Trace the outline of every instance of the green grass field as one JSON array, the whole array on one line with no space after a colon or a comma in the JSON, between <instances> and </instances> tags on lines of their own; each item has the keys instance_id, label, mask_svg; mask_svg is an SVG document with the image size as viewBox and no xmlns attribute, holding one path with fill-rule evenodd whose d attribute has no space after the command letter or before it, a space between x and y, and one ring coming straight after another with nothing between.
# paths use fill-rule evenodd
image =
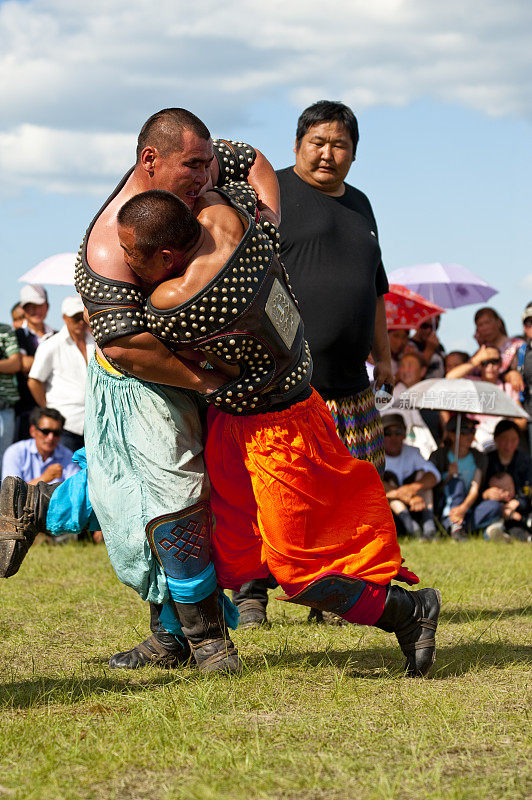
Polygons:
<instances>
[{"instance_id":1,"label":"green grass field","mask_svg":"<svg viewBox=\"0 0 532 800\"><path fill-rule=\"evenodd\" d=\"M423 584L440 587L444 603L438 630L438 659L429 680L412 680L401 676L403 658L392 634L356 626L336 628L306 624L306 609L272 600L269 607L271 630L236 632L235 638L246 666L242 678L204 677L189 667L169 672L152 667L135 672L109 670L106 660L114 651L132 646L147 634L147 607L115 578L102 545L35 546L16 576L0 584L0 799L25 800L152 800L316 800L499 799L530 798L532 791L527 691L530 675L530 544L488 544L477 539L457 545L447 540L428 545L408 541L403 547L407 565L419 573Z\"/></svg>"}]
</instances>

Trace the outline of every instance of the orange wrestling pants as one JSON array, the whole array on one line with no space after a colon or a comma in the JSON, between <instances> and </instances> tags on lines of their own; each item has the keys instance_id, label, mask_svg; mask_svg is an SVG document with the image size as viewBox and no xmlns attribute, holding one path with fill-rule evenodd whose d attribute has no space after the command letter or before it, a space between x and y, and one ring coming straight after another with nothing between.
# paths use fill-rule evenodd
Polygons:
<instances>
[{"instance_id":1,"label":"orange wrestling pants","mask_svg":"<svg viewBox=\"0 0 532 800\"><path fill-rule=\"evenodd\" d=\"M314 390L311 397L283 411L249 416L234 416L209 408L205 460L212 487L211 503L214 515L213 558L219 584L226 588L239 589L243 583L272 574L288 596L292 596L323 574L331 571L384 586L398 573L401 557L392 515L377 471L371 463L354 459L338 436L330 412L319 394Z\"/></svg>"}]
</instances>

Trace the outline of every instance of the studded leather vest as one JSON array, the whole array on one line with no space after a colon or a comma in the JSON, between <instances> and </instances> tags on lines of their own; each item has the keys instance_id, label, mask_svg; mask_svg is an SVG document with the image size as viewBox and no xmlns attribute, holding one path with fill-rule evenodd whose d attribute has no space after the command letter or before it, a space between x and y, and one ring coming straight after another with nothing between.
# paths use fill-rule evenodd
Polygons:
<instances>
[{"instance_id":1,"label":"studded leather vest","mask_svg":"<svg viewBox=\"0 0 532 800\"><path fill-rule=\"evenodd\" d=\"M111 343L114 339L139 333L148 330L144 314L145 297L139 287L130 283L107 279L92 270L87 261L87 241L96 221L102 212L121 190L132 173L133 167L128 172L95 216L88 229L79 250L75 266L75 287L81 296L89 314L91 330L97 345L102 348ZM245 181L256 156L255 150L245 143L225 140L213 140L214 153L220 167L218 185L240 181ZM239 183L241 200L251 210L255 196L251 187L244 183ZM275 242L276 232L271 225L271 234Z\"/></svg>"},{"instance_id":2,"label":"studded leather vest","mask_svg":"<svg viewBox=\"0 0 532 800\"><path fill-rule=\"evenodd\" d=\"M91 330L97 345L102 348L116 338L143 332L147 330L144 314L145 297L140 288L130 283L107 279L92 270L87 261L87 241L97 219L107 206L121 190L132 173L132 168L125 176L91 222L80 247L75 266L75 286L80 295L89 314Z\"/></svg>"},{"instance_id":3,"label":"studded leather vest","mask_svg":"<svg viewBox=\"0 0 532 800\"><path fill-rule=\"evenodd\" d=\"M201 291L176 308L163 310L154 307L149 297L146 304L146 319L148 330L172 349L191 347L216 356L229 364L240 368L240 375L205 398L226 413L238 415L263 413L295 398L309 385L312 368L311 356L304 338L304 331L297 304L291 292L284 270L277 257L271 240L256 223L245 207L250 194L249 187L236 184L217 191L238 211L247 224L247 229L235 251L219 272Z\"/></svg>"}]
</instances>

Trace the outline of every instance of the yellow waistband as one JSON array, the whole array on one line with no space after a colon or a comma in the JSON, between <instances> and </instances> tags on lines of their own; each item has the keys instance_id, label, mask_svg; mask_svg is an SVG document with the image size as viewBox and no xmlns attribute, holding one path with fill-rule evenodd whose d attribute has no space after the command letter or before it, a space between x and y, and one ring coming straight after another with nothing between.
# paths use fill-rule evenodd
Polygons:
<instances>
[{"instance_id":1,"label":"yellow waistband","mask_svg":"<svg viewBox=\"0 0 532 800\"><path fill-rule=\"evenodd\" d=\"M109 373L113 375L123 377L123 374L113 367L107 360L103 355L96 351L95 356L98 364Z\"/></svg>"}]
</instances>

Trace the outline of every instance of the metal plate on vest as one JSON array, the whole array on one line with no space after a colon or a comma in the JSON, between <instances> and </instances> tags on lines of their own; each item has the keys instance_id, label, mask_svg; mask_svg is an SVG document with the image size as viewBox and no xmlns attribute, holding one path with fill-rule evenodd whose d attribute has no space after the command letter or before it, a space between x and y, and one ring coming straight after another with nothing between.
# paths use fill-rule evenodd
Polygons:
<instances>
[{"instance_id":1,"label":"metal plate on vest","mask_svg":"<svg viewBox=\"0 0 532 800\"><path fill-rule=\"evenodd\" d=\"M300 320L300 315L295 305L290 297L276 277L272 286L265 308L266 313L280 337L290 350L297 332Z\"/></svg>"}]
</instances>

